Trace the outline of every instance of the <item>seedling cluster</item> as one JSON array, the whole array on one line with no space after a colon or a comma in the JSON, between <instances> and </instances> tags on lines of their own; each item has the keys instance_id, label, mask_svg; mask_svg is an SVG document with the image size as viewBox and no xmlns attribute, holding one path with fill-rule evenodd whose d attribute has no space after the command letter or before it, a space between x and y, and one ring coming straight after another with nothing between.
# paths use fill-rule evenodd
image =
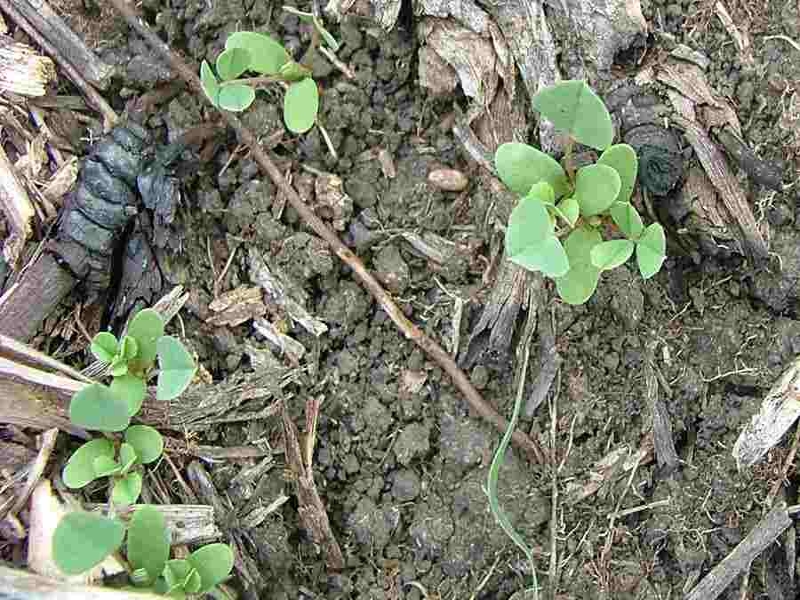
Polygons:
<instances>
[{"instance_id":1,"label":"seedling cluster","mask_svg":"<svg viewBox=\"0 0 800 600\"><path fill-rule=\"evenodd\" d=\"M158 400L170 400L179 396L191 382L198 368L194 360L178 338L164 335L164 322L156 310L145 309L135 315L121 340L107 332L99 333L92 341L91 350L95 357L106 364L113 379L110 385L93 383L80 390L72 397L69 410L70 419L75 425L105 434L84 444L69 458L61 476L66 486L75 489L81 488L98 479L110 477L109 516L79 511L67 514L60 521L53 536L53 557L60 569L68 575L88 571L122 546L127 526L114 515L117 510L135 504L142 492L142 466L156 461L162 456L164 441L157 429L143 425L130 425L130 421L140 410L146 394L146 385L157 359L159 366L156 394ZM150 587L156 591L178 597L208 591L225 578L231 570L233 558L230 548L224 544L212 544L199 549L184 560L169 560L169 535L160 511L144 504L135 510L127 529L127 557L132 569L131 579L135 585Z\"/></svg>"},{"instance_id":2,"label":"seedling cluster","mask_svg":"<svg viewBox=\"0 0 800 600\"><path fill-rule=\"evenodd\" d=\"M257 32L241 31L230 35L226 41L225 49L216 59L216 74L206 60L201 64L200 77L205 94L216 107L233 112L245 111L254 101L256 88L273 83L282 83L286 88L283 105L283 114L286 127L293 133L305 133L315 125L319 106L319 89L312 77L312 69L308 65L318 45L323 42L335 53L340 45L324 27L320 19L313 14L299 11L290 7L283 7L314 27L310 46L302 59L297 63L281 44L268 36ZM246 73L256 73L257 77L239 78Z\"/></svg>"},{"instance_id":3,"label":"seedling cluster","mask_svg":"<svg viewBox=\"0 0 800 600\"><path fill-rule=\"evenodd\" d=\"M568 304L583 304L594 294L601 273L624 264L635 252L639 270L643 278L650 278L659 271L666 256L666 242L663 228L658 222L645 227L639 214L630 202L637 176L638 162L635 151L627 144L612 144L614 132L610 116L603 102L584 81L569 80L543 89L533 98L533 107L568 136L563 166L552 157L537 149L523 143L507 143L500 146L495 154L495 164L501 181L522 197L510 216L505 240L508 257L511 261L532 271L539 271L555 280L559 296ZM572 153L576 142L603 152L596 163L574 170ZM610 233L611 238L604 241L602 233Z\"/></svg>"}]
</instances>

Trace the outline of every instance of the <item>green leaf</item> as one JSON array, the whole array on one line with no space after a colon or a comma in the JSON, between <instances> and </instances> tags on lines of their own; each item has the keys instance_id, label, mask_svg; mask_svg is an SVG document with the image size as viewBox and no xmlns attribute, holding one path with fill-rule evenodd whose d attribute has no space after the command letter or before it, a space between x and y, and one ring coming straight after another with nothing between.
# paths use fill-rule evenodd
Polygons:
<instances>
[{"instance_id":1,"label":"green leaf","mask_svg":"<svg viewBox=\"0 0 800 600\"><path fill-rule=\"evenodd\" d=\"M303 133L311 129L315 123L319 106L319 94L316 82L309 77L301 81L291 84L284 97L284 120L287 127L292 133Z\"/></svg>"},{"instance_id":2,"label":"green leaf","mask_svg":"<svg viewBox=\"0 0 800 600\"><path fill-rule=\"evenodd\" d=\"M76 450L69 459L62 473L62 478L66 486L73 489L81 488L98 478L94 468L94 460L102 455L113 461L114 455L114 447L112 442L104 437L88 441Z\"/></svg>"},{"instance_id":3,"label":"green leaf","mask_svg":"<svg viewBox=\"0 0 800 600\"><path fill-rule=\"evenodd\" d=\"M237 48L243 48L249 52L250 58L249 70L266 75L276 75L284 64L291 59L289 55L280 43L265 35L256 32L240 31L230 35L226 42L226 49Z\"/></svg>"},{"instance_id":4,"label":"green leaf","mask_svg":"<svg viewBox=\"0 0 800 600\"><path fill-rule=\"evenodd\" d=\"M95 383L87 386L76 393L72 398L69 409L70 419L73 424L86 429L107 432L116 432L124 430L128 425L130 420L127 402L113 393L110 388L101 384Z\"/></svg>"},{"instance_id":5,"label":"green leaf","mask_svg":"<svg viewBox=\"0 0 800 600\"><path fill-rule=\"evenodd\" d=\"M111 364L110 371L113 377L122 377L128 373L128 361L124 358L118 355L114 359Z\"/></svg>"},{"instance_id":6,"label":"green leaf","mask_svg":"<svg viewBox=\"0 0 800 600\"><path fill-rule=\"evenodd\" d=\"M220 108L233 112L241 112L245 110L252 104L255 99L255 90L246 84L227 84L221 87L218 96Z\"/></svg>"},{"instance_id":7,"label":"green leaf","mask_svg":"<svg viewBox=\"0 0 800 600\"><path fill-rule=\"evenodd\" d=\"M92 340L90 348L93 355L99 360L106 363L112 362L117 352L118 340L111 332L99 332Z\"/></svg>"},{"instance_id":8,"label":"green leaf","mask_svg":"<svg viewBox=\"0 0 800 600\"><path fill-rule=\"evenodd\" d=\"M146 570L149 577L149 583L154 582L162 573L169 557L170 547L170 537L163 514L153 506L143 505L135 510L129 524L127 540L127 557L133 568Z\"/></svg>"},{"instance_id":9,"label":"green leaf","mask_svg":"<svg viewBox=\"0 0 800 600\"><path fill-rule=\"evenodd\" d=\"M170 336L163 336L158 341L158 350L159 362L161 370L159 374L157 388L157 400L171 400L180 395L188 386L195 374L197 367L194 360L185 347L177 338Z\"/></svg>"},{"instance_id":10,"label":"green leaf","mask_svg":"<svg viewBox=\"0 0 800 600\"><path fill-rule=\"evenodd\" d=\"M132 471L124 477L115 479L111 496L111 500L114 506L121 507L129 506L136 503L142 490L142 474L136 471Z\"/></svg>"},{"instance_id":11,"label":"green leaf","mask_svg":"<svg viewBox=\"0 0 800 600\"><path fill-rule=\"evenodd\" d=\"M617 202L629 202L633 192L636 180L638 169L638 159L635 151L629 144L617 144L609 147L605 150L596 163L601 164L614 168L617 172L621 181L621 185L620 190L616 198Z\"/></svg>"},{"instance_id":12,"label":"green leaf","mask_svg":"<svg viewBox=\"0 0 800 600\"><path fill-rule=\"evenodd\" d=\"M602 242L593 247L591 254L591 260L593 265L602 271L615 268L623 264L630 258L633 253L635 245L631 240L625 239L619 239Z\"/></svg>"},{"instance_id":13,"label":"green leaf","mask_svg":"<svg viewBox=\"0 0 800 600\"><path fill-rule=\"evenodd\" d=\"M157 460L162 455L164 443L161 434L155 429L149 426L143 425L135 425L128 428L125 432L125 441L132 446L139 460L143 464L148 464Z\"/></svg>"},{"instance_id":14,"label":"green leaf","mask_svg":"<svg viewBox=\"0 0 800 600\"><path fill-rule=\"evenodd\" d=\"M619 229L630 239L636 240L641 234L644 228L641 218L635 208L630 203L616 203L609 209L613 220Z\"/></svg>"},{"instance_id":15,"label":"green leaf","mask_svg":"<svg viewBox=\"0 0 800 600\"><path fill-rule=\"evenodd\" d=\"M213 543L202 547L189 555L188 559L197 571L202 581L202 585L199 591L204 592L208 591L228 577L233 567L234 560L233 551L229 545L220 543Z\"/></svg>"},{"instance_id":16,"label":"green leaf","mask_svg":"<svg viewBox=\"0 0 800 600\"><path fill-rule=\"evenodd\" d=\"M201 83L203 90L207 97L215 107L219 107L218 97L220 86L218 81L209 64L204 60L201 64L200 75Z\"/></svg>"},{"instance_id":17,"label":"green leaf","mask_svg":"<svg viewBox=\"0 0 800 600\"><path fill-rule=\"evenodd\" d=\"M226 48L217 58L216 65L216 72L223 81L231 80L237 78L248 69L251 61L251 56L247 49L239 47Z\"/></svg>"},{"instance_id":18,"label":"green leaf","mask_svg":"<svg viewBox=\"0 0 800 600\"><path fill-rule=\"evenodd\" d=\"M619 175L613 168L605 165L596 164L583 167L578 171L576 181L575 197L580 207L581 214L586 217L602 214L612 205L619 192L621 183Z\"/></svg>"},{"instance_id":19,"label":"green leaf","mask_svg":"<svg viewBox=\"0 0 800 600\"><path fill-rule=\"evenodd\" d=\"M64 516L59 523L54 534L52 548L54 561L61 571L68 575L76 575L89 570L101 562L120 547L125 533L125 527L122 522L93 513L83 512L73 512Z\"/></svg>"},{"instance_id":20,"label":"green leaf","mask_svg":"<svg viewBox=\"0 0 800 600\"><path fill-rule=\"evenodd\" d=\"M560 242L553 233L554 225L544 204L552 204L553 192L549 184L543 182L534 185L528 195L520 201L511 214L505 240L508 257L512 262L532 271L541 271L548 276L557 277L566 273L569 268L566 254Z\"/></svg>"},{"instance_id":21,"label":"green leaf","mask_svg":"<svg viewBox=\"0 0 800 600\"><path fill-rule=\"evenodd\" d=\"M279 71L279 75L284 81L291 82L296 82L312 77L313 71L307 67L294 61L291 60L283 65Z\"/></svg>"},{"instance_id":22,"label":"green leaf","mask_svg":"<svg viewBox=\"0 0 800 600\"><path fill-rule=\"evenodd\" d=\"M163 573L165 579L170 590L177 588L182 590L184 584L192 572L196 570L192 564L187 559L173 559L167 561Z\"/></svg>"},{"instance_id":23,"label":"green leaf","mask_svg":"<svg viewBox=\"0 0 800 600\"><path fill-rule=\"evenodd\" d=\"M122 467L122 473L126 474L134 464L136 464L138 457L136 450L130 443L123 443L120 445L119 456L119 462ZM126 434L130 429L129 427Z\"/></svg>"},{"instance_id":24,"label":"green leaf","mask_svg":"<svg viewBox=\"0 0 800 600\"><path fill-rule=\"evenodd\" d=\"M202 580L197 570L192 570L187 577L183 584L183 588L186 593L191 594L199 593L202 587Z\"/></svg>"},{"instance_id":25,"label":"green leaf","mask_svg":"<svg viewBox=\"0 0 800 600\"><path fill-rule=\"evenodd\" d=\"M128 410L128 414L131 418L139 412L146 394L146 384L141 378L128 374L126 374L118 377L115 377L110 385L110 390L112 394L125 401Z\"/></svg>"},{"instance_id":26,"label":"green leaf","mask_svg":"<svg viewBox=\"0 0 800 600\"><path fill-rule=\"evenodd\" d=\"M108 477L120 473L122 470L122 465L117 462L114 458L110 458L106 456L100 455L95 458L93 464L94 470L98 478L99 477Z\"/></svg>"},{"instance_id":27,"label":"green leaf","mask_svg":"<svg viewBox=\"0 0 800 600\"><path fill-rule=\"evenodd\" d=\"M556 279L557 290L561 298L569 304L577 305L586 302L595 291L600 274L600 270L592 264L591 257L592 249L603 240L598 232L592 228L581 227L572 231L565 241L564 245L570 264L570 271L563 277Z\"/></svg>"},{"instance_id":28,"label":"green leaf","mask_svg":"<svg viewBox=\"0 0 800 600\"><path fill-rule=\"evenodd\" d=\"M658 223L654 223L646 228L636 244L636 252L639 269L641 274L644 279L648 279L657 273L660 269L666 257L666 243L665 234L662 226Z\"/></svg>"},{"instance_id":29,"label":"green leaf","mask_svg":"<svg viewBox=\"0 0 800 600\"><path fill-rule=\"evenodd\" d=\"M135 358L138 353L138 344L134 338L128 335L123 337L119 350L119 355L126 360L131 360Z\"/></svg>"},{"instance_id":30,"label":"green leaf","mask_svg":"<svg viewBox=\"0 0 800 600\"><path fill-rule=\"evenodd\" d=\"M574 227L579 217L580 208L578 203L574 196L570 196L565 198L559 203L557 207L570 227Z\"/></svg>"},{"instance_id":31,"label":"green leaf","mask_svg":"<svg viewBox=\"0 0 800 600\"><path fill-rule=\"evenodd\" d=\"M509 189L523 196L527 195L532 186L541 182L546 182L552 187L556 199L562 196L569 190L569 181L566 174L561 166L555 159L535 148L526 144L512 142L503 144L497 149L494 161L499 177Z\"/></svg>"},{"instance_id":32,"label":"green leaf","mask_svg":"<svg viewBox=\"0 0 800 600\"><path fill-rule=\"evenodd\" d=\"M533 98L533 107L554 124L556 128L571 135L576 141L602 151L612 143L614 132L609 112L601 100L583 80L566 80L540 90Z\"/></svg>"},{"instance_id":33,"label":"green leaf","mask_svg":"<svg viewBox=\"0 0 800 600\"><path fill-rule=\"evenodd\" d=\"M149 366L155 361L157 349L157 341L164 333L164 324L163 320L158 312L152 309L143 309L136 314L129 324L127 334L136 339L138 347L138 353L137 360L143 364Z\"/></svg>"}]
</instances>

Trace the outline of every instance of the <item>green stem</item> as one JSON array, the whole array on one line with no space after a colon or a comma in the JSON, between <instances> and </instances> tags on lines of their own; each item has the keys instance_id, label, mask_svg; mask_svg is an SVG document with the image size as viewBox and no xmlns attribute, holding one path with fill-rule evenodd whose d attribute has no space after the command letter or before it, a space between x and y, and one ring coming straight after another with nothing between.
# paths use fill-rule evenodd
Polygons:
<instances>
[{"instance_id":1,"label":"green stem","mask_svg":"<svg viewBox=\"0 0 800 600\"><path fill-rule=\"evenodd\" d=\"M223 82L223 85L238 84L242 84L257 87L265 86L277 82L283 81L283 78L276 76L260 76L262 77L240 78L242 79L231 80Z\"/></svg>"}]
</instances>

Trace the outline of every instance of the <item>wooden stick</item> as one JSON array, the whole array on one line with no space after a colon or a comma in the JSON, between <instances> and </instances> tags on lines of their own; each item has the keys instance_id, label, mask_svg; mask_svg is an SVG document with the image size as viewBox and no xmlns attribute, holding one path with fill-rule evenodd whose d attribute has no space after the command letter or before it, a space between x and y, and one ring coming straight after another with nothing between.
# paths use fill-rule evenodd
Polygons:
<instances>
[{"instance_id":1,"label":"wooden stick","mask_svg":"<svg viewBox=\"0 0 800 600\"><path fill-rule=\"evenodd\" d=\"M455 385L465 397L471 408L501 432L505 432L507 420L485 401L463 372L445 350L409 320L359 259L325 224L303 200L296 191L287 181L277 167L262 149L253 133L242 125L240 121L233 113L221 111L222 116L236 132L239 140L246 144L258 165L272 180L307 225L324 240L342 261L350 267L362 284L373 296L392 320L408 339L414 342L432 358L451 378ZM206 98L197 74L136 16L131 7L122 0L110 0L111 4L123 15L130 26L162 57L199 97ZM513 436L513 442L535 459L543 455L538 444L518 429Z\"/></svg>"},{"instance_id":2,"label":"wooden stick","mask_svg":"<svg viewBox=\"0 0 800 600\"><path fill-rule=\"evenodd\" d=\"M58 48L25 17L32 13L36 15L36 11L31 9L25 0L0 0L0 7L59 65L69 78L81 91L91 105L103 115L105 131L109 131L118 120L116 112L84 77L80 71L87 67L80 57L73 57L76 63L74 64L60 52ZM44 26L45 22L39 21L39 26ZM44 5L43 0L38 0L37 3ZM85 58L89 63L97 61ZM21 12L24 8L25 12Z\"/></svg>"},{"instance_id":3,"label":"wooden stick","mask_svg":"<svg viewBox=\"0 0 800 600\"><path fill-rule=\"evenodd\" d=\"M4 150L0 146L0 203L11 228L11 232L3 247L3 254L6 261L12 266L16 266L26 241L30 237L32 230L32 221L35 215L35 211L27 192L17 176L13 167Z\"/></svg>"},{"instance_id":4,"label":"wooden stick","mask_svg":"<svg viewBox=\"0 0 800 600\"><path fill-rule=\"evenodd\" d=\"M56 77L55 65L51 59L40 55L27 45L16 42L8 36L0 35L0 91L7 91L25 96L38 97L46 95L48 84Z\"/></svg>"},{"instance_id":5,"label":"wooden stick","mask_svg":"<svg viewBox=\"0 0 800 600\"><path fill-rule=\"evenodd\" d=\"M741 571L749 568L752 562L756 558L782 534L793 523L784 503L780 503L776 508L772 509L734 549L730 554L712 569L699 584L695 586L684 600L714 600L725 590Z\"/></svg>"}]
</instances>

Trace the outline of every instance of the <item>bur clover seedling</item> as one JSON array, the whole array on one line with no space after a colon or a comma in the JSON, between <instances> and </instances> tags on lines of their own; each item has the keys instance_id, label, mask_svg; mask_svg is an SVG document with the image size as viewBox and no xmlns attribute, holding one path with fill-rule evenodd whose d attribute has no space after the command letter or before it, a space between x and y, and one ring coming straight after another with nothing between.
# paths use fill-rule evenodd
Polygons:
<instances>
[{"instance_id":1,"label":"bur clover seedling","mask_svg":"<svg viewBox=\"0 0 800 600\"><path fill-rule=\"evenodd\" d=\"M584 81L565 81L539 91L533 100L533 106L559 130L568 135L563 167L552 157L529 145L514 142L501 145L495 154L495 164L501 181L522 197L510 216L505 241L508 256L511 261L531 271L538 271L555 280L559 296L568 304L583 304L594 294L601 272L623 265L635 252L639 270L643 278L650 278L660 270L666 255L666 242L663 228L658 222L645 227L637 211L630 202L638 172L638 161L634 149L626 144L612 144L614 132L610 116L604 104ZM597 163L575 170L572 157L575 142L603 151ZM604 241L602 233L611 229L615 237Z\"/></svg>"},{"instance_id":2,"label":"bur clover seedling","mask_svg":"<svg viewBox=\"0 0 800 600\"><path fill-rule=\"evenodd\" d=\"M97 359L107 364L113 380L110 385L92 383L76 393L71 400L69 413L72 423L86 429L103 432L106 436L87 441L70 457L61 475L66 487L79 490L97 479L110 478L110 515L118 508L135 504L142 492L143 466L157 461L162 455L165 441L156 429L143 425L129 426L131 418L139 412L146 394L146 385L157 359L159 366L156 396L158 400L171 400L180 395L193 379L197 369L194 359L178 339L164 334L164 323L159 313L146 308L135 315L121 341L109 332L101 332L92 340L91 350ZM80 512L67 514L59 523L53 536L53 555L56 563L66 574L77 574L90 569L120 547L125 533L125 526L115 518ZM192 576L192 582L186 590L205 589L204 576L200 576L200 586L195 585L198 577ZM166 589L175 595L181 589L174 580ZM187 570L187 576L198 571L200 566Z\"/></svg>"},{"instance_id":3,"label":"bur clover seedling","mask_svg":"<svg viewBox=\"0 0 800 600\"><path fill-rule=\"evenodd\" d=\"M153 506L143 505L136 508L127 526L121 519L88 512L76 512L66 515L60 523L53 540L53 556L56 563L65 574L76 575L86 572L99 564L109 555L120 550L124 540L131 584L139 588L176 598L183 598L188 595L208 593L228 577L233 568L234 556L231 548L228 544L216 543L205 545L182 559L170 559L170 537L163 514Z\"/></svg>"},{"instance_id":4,"label":"bur clover seedling","mask_svg":"<svg viewBox=\"0 0 800 600\"><path fill-rule=\"evenodd\" d=\"M286 87L283 105L283 114L286 127L293 133L306 133L316 123L319 106L319 90L312 76L311 59L318 46L323 42L335 52L339 46L337 41L324 27L320 19L312 13L301 12L290 7L283 7L286 11L313 25L312 39L309 47L301 61L295 61L281 44L268 36L257 32L241 31L230 35L226 41L225 49L217 58L214 71L206 60L201 64L200 77L204 93L216 107L233 112L243 112L254 102L256 88L276 82ZM244 73L255 73L257 77L241 78Z\"/></svg>"}]
</instances>

